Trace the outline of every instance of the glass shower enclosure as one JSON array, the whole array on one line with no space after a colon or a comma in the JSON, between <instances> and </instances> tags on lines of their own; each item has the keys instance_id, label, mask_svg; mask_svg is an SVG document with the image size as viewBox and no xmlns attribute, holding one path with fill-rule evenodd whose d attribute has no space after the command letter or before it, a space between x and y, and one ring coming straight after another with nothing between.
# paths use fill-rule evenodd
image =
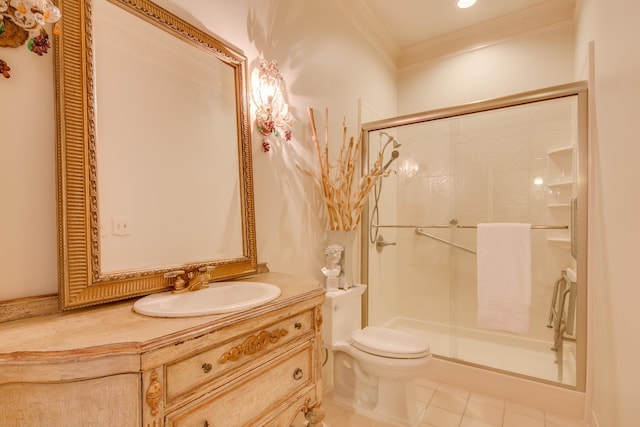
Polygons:
<instances>
[{"instance_id":1,"label":"glass shower enclosure","mask_svg":"<svg viewBox=\"0 0 640 427\"><path fill-rule=\"evenodd\" d=\"M363 221L362 244L363 259L361 275L368 288L365 300L365 324L407 330L426 336L436 357L584 391L586 357L587 109L586 83L579 82L482 102L399 117L364 124L365 166L372 163L381 149L393 173L381 181L369 198L367 219ZM531 223L531 306L528 314L530 325L528 333L515 333L478 327L477 246L477 225L483 223Z\"/></svg>"}]
</instances>

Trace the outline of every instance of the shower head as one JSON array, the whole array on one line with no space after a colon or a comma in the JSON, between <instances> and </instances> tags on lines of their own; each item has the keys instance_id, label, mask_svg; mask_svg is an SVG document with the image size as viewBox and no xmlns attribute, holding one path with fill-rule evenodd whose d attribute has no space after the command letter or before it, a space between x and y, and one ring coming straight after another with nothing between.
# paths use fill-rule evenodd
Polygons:
<instances>
[{"instance_id":1,"label":"shower head","mask_svg":"<svg viewBox=\"0 0 640 427\"><path fill-rule=\"evenodd\" d=\"M394 137L386 132L381 132L380 134L381 138L384 134L387 138L387 142L384 145L382 150L383 152L390 143L393 143L393 148L395 149L401 146L401 143L398 142L395 137Z\"/></svg>"},{"instance_id":2,"label":"shower head","mask_svg":"<svg viewBox=\"0 0 640 427\"><path fill-rule=\"evenodd\" d=\"M383 170L386 170L390 165L393 161L399 157L399 151L394 149L391 153L391 157L383 167Z\"/></svg>"}]
</instances>

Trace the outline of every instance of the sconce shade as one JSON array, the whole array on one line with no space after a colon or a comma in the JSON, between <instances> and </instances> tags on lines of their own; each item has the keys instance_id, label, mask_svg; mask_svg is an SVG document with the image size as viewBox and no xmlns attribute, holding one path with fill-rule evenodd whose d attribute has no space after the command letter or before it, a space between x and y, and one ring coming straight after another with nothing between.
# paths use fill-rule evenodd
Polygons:
<instances>
[{"instance_id":1,"label":"sconce shade","mask_svg":"<svg viewBox=\"0 0 640 427\"><path fill-rule=\"evenodd\" d=\"M285 141L290 141L292 136L291 129L292 117L290 113L288 104L285 102L281 87L283 81L283 77L278 68L277 62L274 60L270 62L261 58L258 78L253 89L253 97L256 108L256 124L257 128L265 137L273 134L276 137L284 137ZM269 140L265 138L262 145L265 152L269 151L271 146Z\"/></svg>"}]
</instances>

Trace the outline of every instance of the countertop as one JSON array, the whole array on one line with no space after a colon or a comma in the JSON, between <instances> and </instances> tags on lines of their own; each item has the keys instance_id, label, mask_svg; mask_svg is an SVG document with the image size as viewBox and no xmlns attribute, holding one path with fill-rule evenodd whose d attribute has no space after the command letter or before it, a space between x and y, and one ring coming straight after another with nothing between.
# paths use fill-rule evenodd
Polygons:
<instances>
[{"instance_id":1,"label":"countertop","mask_svg":"<svg viewBox=\"0 0 640 427\"><path fill-rule=\"evenodd\" d=\"M117 350L121 353L139 353L161 347L168 343L204 334L231 324L253 318L285 307L289 305L324 296L324 291L319 283L314 279L302 276L281 273L269 272L241 278L236 281L260 281L273 284L281 288L281 294L276 300L246 311L195 317L175 318L159 318L142 315L133 311L134 299L48 315L0 323L0 366L4 363L33 360L43 357L50 361L57 358L67 359L71 357L94 356Z\"/></svg>"}]
</instances>

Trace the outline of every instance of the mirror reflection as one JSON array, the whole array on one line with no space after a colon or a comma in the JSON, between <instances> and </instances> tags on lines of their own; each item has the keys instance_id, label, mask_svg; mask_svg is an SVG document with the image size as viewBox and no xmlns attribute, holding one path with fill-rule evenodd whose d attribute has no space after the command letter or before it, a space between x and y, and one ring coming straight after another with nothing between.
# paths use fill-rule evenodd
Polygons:
<instances>
[{"instance_id":1,"label":"mirror reflection","mask_svg":"<svg viewBox=\"0 0 640 427\"><path fill-rule=\"evenodd\" d=\"M239 257L243 255L238 167L236 104L233 68L211 55L150 24L144 24L136 16L104 0L94 2L94 26L95 54L97 178L99 196L101 269L103 273Z\"/></svg>"}]
</instances>

